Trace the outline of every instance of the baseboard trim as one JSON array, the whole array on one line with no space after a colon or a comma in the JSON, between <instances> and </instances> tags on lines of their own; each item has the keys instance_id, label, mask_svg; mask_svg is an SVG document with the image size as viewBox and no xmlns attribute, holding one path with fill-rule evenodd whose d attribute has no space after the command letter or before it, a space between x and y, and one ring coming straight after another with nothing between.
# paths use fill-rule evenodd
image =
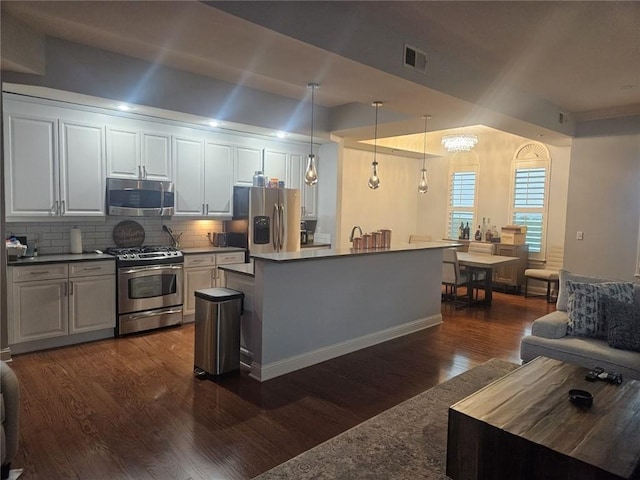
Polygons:
<instances>
[{"instance_id":1,"label":"baseboard trim","mask_svg":"<svg viewBox=\"0 0 640 480\"><path fill-rule=\"evenodd\" d=\"M442 316L440 313L435 315L419 319L405 324L369 334L350 340L328 346L303 354L290 357L265 365L254 362L251 363L251 370L250 377L262 382L343 355L381 343L392 339L419 331L442 323Z\"/></svg>"}]
</instances>

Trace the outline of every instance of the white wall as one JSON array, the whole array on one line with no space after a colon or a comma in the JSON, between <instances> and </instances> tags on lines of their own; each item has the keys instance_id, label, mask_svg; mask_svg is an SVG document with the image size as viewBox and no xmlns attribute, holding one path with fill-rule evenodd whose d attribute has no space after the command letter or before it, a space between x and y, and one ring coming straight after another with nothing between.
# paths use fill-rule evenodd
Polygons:
<instances>
[{"instance_id":1,"label":"white wall","mask_svg":"<svg viewBox=\"0 0 640 480\"><path fill-rule=\"evenodd\" d=\"M502 226L509 223L509 202L511 179L511 165L516 152L525 144L532 140L506 133L499 132L482 136L474 150L479 160L477 183L478 206L476 218L472 227L472 234L484 218L491 218L491 225L496 225L499 231ZM418 205L417 231L421 234L430 235L435 240L446 237L448 198L449 166L454 155L449 155L439 158L428 158L427 166L430 188L429 193L419 198ZM561 245L564 241L566 204L566 187L568 179L570 149L566 147L549 147L551 158L551 172L549 192L549 215L547 227L547 245Z\"/></svg>"},{"instance_id":2,"label":"white wall","mask_svg":"<svg viewBox=\"0 0 640 480\"><path fill-rule=\"evenodd\" d=\"M640 135L632 135L595 138L580 138L573 141L567 205L564 266L572 272L633 280L636 266L640 212ZM576 240L576 231L584 231L584 241Z\"/></svg>"},{"instance_id":3,"label":"white wall","mask_svg":"<svg viewBox=\"0 0 640 480\"><path fill-rule=\"evenodd\" d=\"M371 174L372 152L348 148L343 151L343 164L341 198L341 209L337 219L341 226L341 236L334 242L337 247L349 247L348 237L354 225L359 225L365 233L387 228L392 229L392 244L408 242L409 235L417 231L418 195L417 188L421 166L421 160L394 155L378 153L377 158L379 165L378 171L381 182L379 189L373 190L368 187L367 182Z\"/></svg>"}]
</instances>

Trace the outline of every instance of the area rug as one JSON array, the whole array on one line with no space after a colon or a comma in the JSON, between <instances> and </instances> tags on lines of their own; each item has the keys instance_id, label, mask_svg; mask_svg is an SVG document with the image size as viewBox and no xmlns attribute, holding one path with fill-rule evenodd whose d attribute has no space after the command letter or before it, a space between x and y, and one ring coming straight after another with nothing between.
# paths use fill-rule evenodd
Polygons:
<instances>
[{"instance_id":1,"label":"area rug","mask_svg":"<svg viewBox=\"0 0 640 480\"><path fill-rule=\"evenodd\" d=\"M385 479L446 479L446 450L448 407L515 369L517 365L497 359L493 359L428 390L384 412L258 476L253 480L358 479L372 480Z\"/></svg>"}]
</instances>

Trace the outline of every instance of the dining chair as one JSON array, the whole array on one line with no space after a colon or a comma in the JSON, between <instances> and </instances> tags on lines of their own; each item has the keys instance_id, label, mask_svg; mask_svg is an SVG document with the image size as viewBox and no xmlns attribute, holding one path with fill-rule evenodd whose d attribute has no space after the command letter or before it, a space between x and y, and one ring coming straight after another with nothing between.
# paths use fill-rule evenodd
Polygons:
<instances>
[{"instance_id":1,"label":"dining chair","mask_svg":"<svg viewBox=\"0 0 640 480\"><path fill-rule=\"evenodd\" d=\"M410 244L414 243L431 242L433 238L429 235L425 235L411 234L409 238L409 242Z\"/></svg>"},{"instance_id":2,"label":"dining chair","mask_svg":"<svg viewBox=\"0 0 640 480\"><path fill-rule=\"evenodd\" d=\"M470 242L468 246L468 253L478 253L491 255L495 254L495 244L484 242Z\"/></svg>"},{"instance_id":3,"label":"dining chair","mask_svg":"<svg viewBox=\"0 0 640 480\"><path fill-rule=\"evenodd\" d=\"M458 261L456 248L447 248L443 250L442 279L442 283L445 287L445 292L442 296L443 300L453 300L456 309L460 306L464 306L468 305L468 291L466 298L459 300L457 292L459 286L466 286L470 288L471 273L469 271L461 270Z\"/></svg>"},{"instance_id":4,"label":"dining chair","mask_svg":"<svg viewBox=\"0 0 640 480\"><path fill-rule=\"evenodd\" d=\"M528 298L528 282L530 278L538 281L545 282L547 287L546 292L546 299L549 304L557 300L551 297L551 288L554 287L557 293L559 286L559 270L563 267L564 248L561 246L551 246L546 256L545 264L545 268L541 269L525 269L525 298Z\"/></svg>"}]
</instances>

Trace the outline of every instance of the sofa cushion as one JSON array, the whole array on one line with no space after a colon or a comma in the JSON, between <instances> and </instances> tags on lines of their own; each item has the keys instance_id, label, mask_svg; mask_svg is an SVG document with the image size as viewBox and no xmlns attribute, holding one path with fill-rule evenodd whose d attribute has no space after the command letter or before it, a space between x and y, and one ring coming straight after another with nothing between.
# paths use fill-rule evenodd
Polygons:
<instances>
[{"instance_id":1,"label":"sofa cushion","mask_svg":"<svg viewBox=\"0 0 640 480\"><path fill-rule=\"evenodd\" d=\"M562 269L559 272L559 289L558 298L556 304L556 309L562 311L567 311L568 295L565 283L570 280L571 281L585 283L599 283L612 281L616 280L607 279L600 277L596 277L574 274L566 270Z\"/></svg>"},{"instance_id":2,"label":"sofa cushion","mask_svg":"<svg viewBox=\"0 0 640 480\"><path fill-rule=\"evenodd\" d=\"M608 297L605 301L605 307L608 324L608 333L607 340L609 345L614 348L633 351L640 352L640 310L634 305Z\"/></svg>"},{"instance_id":3,"label":"sofa cushion","mask_svg":"<svg viewBox=\"0 0 640 480\"><path fill-rule=\"evenodd\" d=\"M536 319L533 323L531 329L531 334L540 337L552 339L563 338L567 333L568 316L566 312L558 311L557 310Z\"/></svg>"},{"instance_id":4,"label":"sofa cushion","mask_svg":"<svg viewBox=\"0 0 640 480\"><path fill-rule=\"evenodd\" d=\"M520 353L522 361L527 362L538 356L544 356L579 365L590 369L599 366L609 372L622 374L624 378L640 379L640 353L636 352L611 348L605 340L584 337L568 336L558 339L551 339L530 335L524 337L521 342Z\"/></svg>"},{"instance_id":5,"label":"sofa cushion","mask_svg":"<svg viewBox=\"0 0 640 480\"><path fill-rule=\"evenodd\" d=\"M569 295L567 307L568 319L567 334L571 335L592 337L606 339L608 331L607 326L607 318L603 299L609 297L632 304L634 291L633 283L627 282L584 283L567 280L565 286Z\"/></svg>"}]
</instances>

